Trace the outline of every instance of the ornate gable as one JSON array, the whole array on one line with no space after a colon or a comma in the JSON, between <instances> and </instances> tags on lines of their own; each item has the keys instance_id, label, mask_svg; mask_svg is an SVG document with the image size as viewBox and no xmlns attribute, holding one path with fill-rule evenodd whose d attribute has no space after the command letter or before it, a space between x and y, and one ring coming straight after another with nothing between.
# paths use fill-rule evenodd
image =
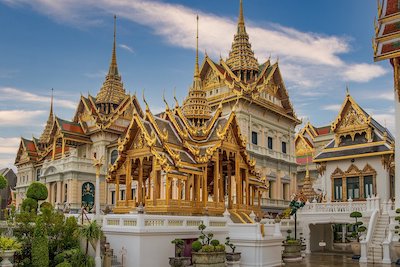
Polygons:
<instances>
[{"instance_id":1,"label":"ornate gable","mask_svg":"<svg viewBox=\"0 0 400 267\"><path fill-rule=\"evenodd\" d=\"M351 164L346 172L347 175L356 175L356 176L360 174L361 173L360 169L356 166L357 165Z\"/></svg>"},{"instance_id":2,"label":"ornate gable","mask_svg":"<svg viewBox=\"0 0 400 267\"><path fill-rule=\"evenodd\" d=\"M344 173L338 166L332 174L332 177L342 177Z\"/></svg>"},{"instance_id":3,"label":"ornate gable","mask_svg":"<svg viewBox=\"0 0 400 267\"><path fill-rule=\"evenodd\" d=\"M296 153L297 156L308 155L313 153L314 149L311 143L306 140L302 135L298 135L295 141L295 145Z\"/></svg>"},{"instance_id":4,"label":"ornate gable","mask_svg":"<svg viewBox=\"0 0 400 267\"><path fill-rule=\"evenodd\" d=\"M371 121L371 117L364 111L363 111L350 95L351 94L347 94L346 98L336 119L332 124L331 129L335 134L335 146L338 146L342 137L349 136L354 140L356 134L366 134L366 138L370 143L372 140L372 129L370 125Z\"/></svg>"}]
</instances>

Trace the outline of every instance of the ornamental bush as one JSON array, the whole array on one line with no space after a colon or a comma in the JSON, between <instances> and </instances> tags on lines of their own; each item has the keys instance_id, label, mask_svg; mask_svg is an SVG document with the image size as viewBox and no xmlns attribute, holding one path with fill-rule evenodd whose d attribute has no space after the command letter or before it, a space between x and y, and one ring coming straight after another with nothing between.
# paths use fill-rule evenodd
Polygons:
<instances>
[{"instance_id":1,"label":"ornamental bush","mask_svg":"<svg viewBox=\"0 0 400 267\"><path fill-rule=\"evenodd\" d=\"M32 266L35 267L48 267L49 265L49 257L48 238L47 231L42 217L38 217L36 221L36 224L33 236L32 245Z\"/></svg>"},{"instance_id":2,"label":"ornamental bush","mask_svg":"<svg viewBox=\"0 0 400 267\"><path fill-rule=\"evenodd\" d=\"M2 175L0 175L0 189L3 189L7 187L8 183L7 179Z\"/></svg>"},{"instance_id":3,"label":"ornamental bush","mask_svg":"<svg viewBox=\"0 0 400 267\"><path fill-rule=\"evenodd\" d=\"M219 240L214 239L212 240L211 240L210 244L213 246L218 246L220 244Z\"/></svg>"},{"instance_id":4,"label":"ornamental bush","mask_svg":"<svg viewBox=\"0 0 400 267\"><path fill-rule=\"evenodd\" d=\"M195 252L199 252L202 248L202 243L199 241L194 241L192 244L192 250Z\"/></svg>"},{"instance_id":5,"label":"ornamental bush","mask_svg":"<svg viewBox=\"0 0 400 267\"><path fill-rule=\"evenodd\" d=\"M73 267L71 263L65 261L61 263L56 265L56 267Z\"/></svg>"},{"instance_id":6,"label":"ornamental bush","mask_svg":"<svg viewBox=\"0 0 400 267\"><path fill-rule=\"evenodd\" d=\"M35 212L37 211L38 203L35 199L31 198L27 197L29 198L24 199L21 207L22 211L29 212Z\"/></svg>"},{"instance_id":7,"label":"ornamental bush","mask_svg":"<svg viewBox=\"0 0 400 267\"><path fill-rule=\"evenodd\" d=\"M53 210L53 207L51 203L47 202L43 202L40 206L40 209L43 213L43 209Z\"/></svg>"},{"instance_id":8,"label":"ornamental bush","mask_svg":"<svg viewBox=\"0 0 400 267\"><path fill-rule=\"evenodd\" d=\"M27 191L27 197L30 198L34 199L38 201L47 199L48 195L48 191L45 185L39 182L33 182L29 187Z\"/></svg>"}]
</instances>

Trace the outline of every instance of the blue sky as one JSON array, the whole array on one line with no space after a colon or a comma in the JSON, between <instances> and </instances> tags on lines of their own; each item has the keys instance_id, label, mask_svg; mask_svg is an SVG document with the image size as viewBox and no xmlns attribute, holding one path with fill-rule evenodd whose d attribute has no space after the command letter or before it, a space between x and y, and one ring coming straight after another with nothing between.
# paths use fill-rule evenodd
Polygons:
<instances>
[{"instance_id":1,"label":"blue sky","mask_svg":"<svg viewBox=\"0 0 400 267\"><path fill-rule=\"evenodd\" d=\"M20 135L29 138L40 135L48 115L51 90L54 87L56 115L67 120L72 118L81 93L96 95L101 86L110 61L113 31L113 14L117 14L117 54L119 68L126 90L141 96L143 88L147 99L154 111L160 111L164 106L160 96L165 89L168 101L173 102L172 93L175 87L178 99L183 100L193 76L196 20L196 14L200 15L200 50L207 53L214 60L227 57L234 34L239 4L239 0L218 0L214 1L194 0L70 0L66 1L34 0L0 0L0 104L0 167L10 165L14 159ZM374 32L373 22L377 12L376 1L354 0L323 1L319 0L296 1L290 0L244 0L245 20L251 43L260 62L271 56L272 61L278 60L284 80L297 115L305 121L309 120L316 126L326 125L334 119L346 94L346 85L357 102L375 118L394 131L392 70L388 62L374 63L371 42Z\"/></svg>"}]
</instances>

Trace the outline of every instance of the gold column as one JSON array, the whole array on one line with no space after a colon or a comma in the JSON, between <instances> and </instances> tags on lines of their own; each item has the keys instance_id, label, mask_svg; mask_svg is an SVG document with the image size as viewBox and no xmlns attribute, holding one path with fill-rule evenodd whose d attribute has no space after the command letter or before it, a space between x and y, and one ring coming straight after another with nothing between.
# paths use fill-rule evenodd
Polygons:
<instances>
[{"instance_id":1,"label":"gold column","mask_svg":"<svg viewBox=\"0 0 400 267\"><path fill-rule=\"evenodd\" d=\"M359 198L365 198L364 193L364 177L365 176L361 175L359 177L359 188L360 188L359 193L359 195L360 193Z\"/></svg>"},{"instance_id":2,"label":"gold column","mask_svg":"<svg viewBox=\"0 0 400 267\"><path fill-rule=\"evenodd\" d=\"M203 206L205 207L207 203L208 199L207 184L207 168L208 170L207 166L206 166L203 173L203 177L202 190L202 196Z\"/></svg>"},{"instance_id":3,"label":"gold column","mask_svg":"<svg viewBox=\"0 0 400 267\"><path fill-rule=\"evenodd\" d=\"M231 181L231 164L228 160L227 172L228 171L227 183L228 197L228 208L232 208L232 198Z\"/></svg>"},{"instance_id":4,"label":"gold column","mask_svg":"<svg viewBox=\"0 0 400 267\"><path fill-rule=\"evenodd\" d=\"M137 191L138 193L138 204L143 203L143 158L141 158L139 159L138 174L139 172L138 185Z\"/></svg>"},{"instance_id":5,"label":"gold column","mask_svg":"<svg viewBox=\"0 0 400 267\"><path fill-rule=\"evenodd\" d=\"M217 152L217 157L215 161L214 162L214 187L213 192L214 190L214 196L213 201L215 202L219 202L219 197L218 193L219 189L219 179L218 181L219 175L219 155Z\"/></svg>"},{"instance_id":6,"label":"gold column","mask_svg":"<svg viewBox=\"0 0 400 267\"><path fill-rule=\"evenodd\" d=\"M176 182L178 183L177 190L178 191L177 194L178 203L180 206L181 201L182 191L182 184L179 178L178 180L177 178Z\"/></svg>"},{"instance_id":7,"label":"gold column","mask_svg":"<svg viewBox=\"0 0 400 267\"><path fill-rule=\"evenodd\" d=\"M160 177L161 173L160 171L155 169L155 165L153 162L154 172L154 179L155 177L153 184L154 182L153 193L153 204L155 207L157 203L157 199L160 191L159 185L160 187ZM155 161L154 158L153 161Z\"/></svg>"},{"instance_id":8,"label":"gold column","mask_svg":"<svg viewBox=\"0 0 400 267\"><path fill-rule=\"evenodd\" d=\"M63 137L62 139L62 157L66 156L65 155L65 141Z\"/></svg>"},{"instance_id":9,"label":"gold column","mask_svg":"<svg viewBox=\"0 0 400 267\"><path fill-rule=\"evenodd\" d=\"M126 160L126 198L125 200L126 206L129 206L129 200L132 200L132 196L131 183L132 179L131 175L132 167L132 160L129 156Z\"/></svg>"},{"instance_id":10,"label":"gold column","mask_svg":"<svg viewBox=\"0 0 400 267\"><path fill-rule=\"evenodd\" d=\"M120 183L119 185L120 179L120 175L117 175L116 178L115 193L115 198L116 196L115 202L115 206L118 206L118 202L120 198Z\"/></svg>"},{"instance_id":11,"label":"gold column","mask_svg":"<svg viewBox=\"0 0 400 267\"><path fill-rule=\"evenodd\" d=\"M198 175L194 175L195 182L196 186L195 185L196 199L196 204L197 208L199 206L201 201L200 200L200 176Z\"/></svg>"},{"instance_id":12,"label":"gold column","mask_svg":"<svg viewBox=\"0 0 400 267\"><path fill-rule=\"evenodd\" d=\"M347 177L345 176L343 177L342 178L342 186L343 190L342 188L343 192L341 193L343 193L342 197L343 201L347 201Z\"/></svg>"},{"instance_id":13,"label":"gold column","mask_svg":"<svg viewBox=\"0 0 400 267\"><path fill-rule=\"evenodd\" d=\"M235 168L236 192L236 204L242 204L241 199L241 179L240 174L239 157L238 153L239 152L235 153Z\"/></svg>"},{"instance_id":14,"label":"gold column","mask_svg":"<svg viewBox=\"0 0 400 267\"><path fill-rule=\"evenodd\" d=\"M167 206L169 205L170 193L170 183L169 176L170 175L166 174L166 182L165 191L166 189L165 194L166 197L165 201Z\"/></svg>"},{"instance_id":15,"label":"gold column","mask_svg":"<svg viewBox=\"0 0 400 267\"><path fill-rule=\"evenodd\" d=\"M220 193L219 191L220 202L224 202L225 193L224 190L224 180L223 171L222 156L220 157L219 155L219 174L218 172L219 180L219 187Z\"/></svg>"},{"instance_id":16,"label":"gold column","mask_svg":"<svg viewBox=\"0 0 400 267\"><path fill-rule=\"evenodd\" d=\"M56 147L56 138L54 138L53 143L52 159L53 161L55 159Z\"/></svg>"}]
</instances>

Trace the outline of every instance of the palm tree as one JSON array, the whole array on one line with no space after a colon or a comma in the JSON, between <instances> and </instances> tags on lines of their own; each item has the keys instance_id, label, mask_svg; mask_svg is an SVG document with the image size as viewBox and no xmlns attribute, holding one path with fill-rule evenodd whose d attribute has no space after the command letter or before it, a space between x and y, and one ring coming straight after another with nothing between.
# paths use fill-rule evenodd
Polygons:
<instances>
[{"instance_id":1,"label":"palm tree","mask_svg":"<svg viewBox=\"0 0 400 267\"><path fill-rule=\"evenodd\" d=\"M87 256L88 254L89 242L91 243L96 240L99 240L103 235L103 231L102 233L101 226L95 221L97 220L93 220L93 221L86 225L81 226L81 227L79 230L79 236L85 239L86 239L86 248L85 255Z\"/></svg>"}]
</instances>

